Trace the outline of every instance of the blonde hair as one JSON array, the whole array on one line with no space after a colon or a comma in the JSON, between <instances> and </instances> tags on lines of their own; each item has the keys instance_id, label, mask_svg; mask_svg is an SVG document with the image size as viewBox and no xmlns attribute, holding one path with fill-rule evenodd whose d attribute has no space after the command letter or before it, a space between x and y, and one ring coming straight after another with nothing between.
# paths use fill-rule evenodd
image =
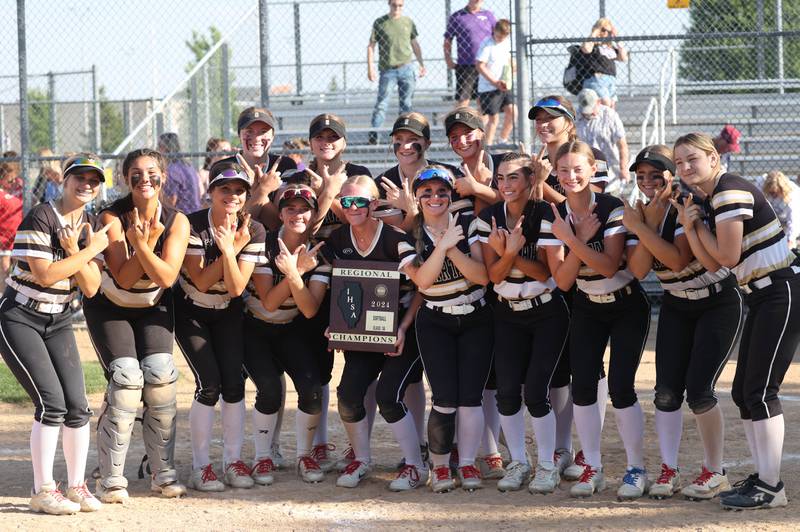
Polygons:
<instances>
[{"instance_id":1,"label":"blonde hair","mask_svg":"<svg viewBox=\"0 0 800 532\"><path fill-rule=\"evenodd\" d=\"M342 188L348 185L359 186L368 189L370 192L372 200L379 199L380 194L376 184L374 178L366 175L355 175L347 178L347 180L342 184Z\"/></svg>"},{"instance_id":2,"label":"blonde hair","mask_svg":"<svg viewBox=\"0 0 800 532\"><path fill-rule=\"evenodd\" d=\"M614 30L614 26L610 18L606 17L602 17L597 20L592 27L592 30L606 29L610 32Z\"/></svg>"},{"instance_id":3,"label":"blonde hair","mask_svg":"<svg viewBox=\"0 0 800 532\"><path fill-rule=\"evenodd\" d=\"M771 171L767 173L762 189L764 195L770 197L778 197L782 198L784 202L789 203L793 189L789 180L783 172L779 171Z\"/></svg>"},{"instance_id":4,"label":"blonde hair","mask_svg":"<svg viewBox=\"0 0 800 532\"><path fill-rule=\"evenodd\" d=\"M676 151L678 146L687 145L696 148L710 156L711 154L716 155L717 159L714 169L718 175L721 170L721 164L719 154L714 144L712 137L706 134L699 132L692 132L678 138L673 145L673 152Z\"/></svg>"},{"instance_id":5,"label":"blonde hair","mask_svg":"<svg viewBox=\"0 0 800 532\"><path fill-rule=\"evenodd\" d=\"M587 144L578 140L574 140L561 145L557 151L554 163L557 165L559 160L566 155L571 153L582 155L586 158L590 165L595 165L596 163L595 157L591 147Z\"/></svg>"}]
</instances>

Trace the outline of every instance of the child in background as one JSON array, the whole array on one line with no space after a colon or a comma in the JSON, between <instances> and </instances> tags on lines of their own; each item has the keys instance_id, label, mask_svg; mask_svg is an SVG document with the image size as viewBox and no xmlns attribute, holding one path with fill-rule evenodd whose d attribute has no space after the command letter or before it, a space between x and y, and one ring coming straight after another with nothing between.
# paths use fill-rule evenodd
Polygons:
<instances>
[{"instance_id":1,"label":"child in background","mask_svg":"<svg viewBox=\"0 0 800 532\"><path fill-rule=\"evenodd\" d=\"M480 75L478 83L478 93L480 105L486 125L486 145L492 145L499 120L498 114L502 110L504 114L504 122L500 137L500 143L507 143L513 127L515 111L511 89L511 74L513 69L509 37L511 30L510 20L502 19L495 24L492 35L481 43L476 59L476 67Z\"/></svg>"}]
</instances>

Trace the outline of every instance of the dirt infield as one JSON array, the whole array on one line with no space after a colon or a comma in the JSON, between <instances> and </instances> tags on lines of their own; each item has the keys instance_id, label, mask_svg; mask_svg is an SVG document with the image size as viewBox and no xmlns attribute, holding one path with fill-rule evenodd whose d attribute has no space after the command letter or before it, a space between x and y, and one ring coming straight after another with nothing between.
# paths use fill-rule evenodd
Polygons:
<instances>
[{"instance_id":1,"label":"dirt infield","mask_svg":"<svg viewBox=\"0 0 800 532\"><path fill-rule=\"evenodd\" d=\"M675 498L665 501L616 502L615 492L624 471L624 453L610 408L603 439L604 460L609 488L590 500L570 499L566 483L552 496L533 496L526 492L498 493L492 481L485 481L485 488L472 493L457 491L436 496L426 488L410 493L390 493L386 488L400 454L390 430L378 415L373 436L373 473L356 489L335 488L333 473L320 485L304 485L291 470L278 472L274 486L203 495L193 491L182 500L168 500L149 493L147 481L135 479L139 461L144 452L139 425L135 430L126 468L132 497L126 505L105 506L101 512L61 518L29 513L27 505L32 480L28 444L32 408L0 404L3 425L0 434L0 530L44 530L50 527L87 530L169 530L173 529L220 530L272 529L279 530L440 529L475 530L524 529L724 529L797 530L800 524L800 427L800 368L796 362L790 369L783 386L786 421L783 473L790 504L786 509L750 512L723 512L717 501L698 503ZM723 372L718 387L727 422L725 463L732 481L742 478L751 468L745 437L729 394L735 363L733 359ZM637 386L646 415L646 456L651 476L659 470L658 446L653 423L652 391L655 377L652 345L648 346L638 373ZM181 372L176 465L183 480L192 468L187 415L194 386L188 366L176 348L176 361ZM695 426L687 410L680 464L685 481L695 474L703 454ZM294 456L293 423L296 395L290 387L282 439L283 454L288 457ZM330 439L340 447L344 442L343 430L336 414L335 393L331 393ZM85 331L77 331L79 345L86 360L95 358ZM211 455L218 463L221 459L219 416ZM55 478L67 478L60 450L56 459ZM90 405L97 410L103 395L91 395ZM252 442L246 441L243 457L252 457ZM252 405L254 392L248 383L247 406ZM337 359L333 383L337 382L342 361ZM89 458L89 470L97 461L93 446Z\"/></svg>"}]
</instances>

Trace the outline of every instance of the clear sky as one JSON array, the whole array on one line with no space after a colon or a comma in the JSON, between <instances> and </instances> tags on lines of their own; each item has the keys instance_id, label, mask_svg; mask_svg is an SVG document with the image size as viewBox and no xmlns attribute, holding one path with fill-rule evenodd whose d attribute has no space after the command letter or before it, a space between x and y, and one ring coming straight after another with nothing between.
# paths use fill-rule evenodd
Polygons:
<instances>
[{"instance_id":1,"label":"clear sky","mask_svg":"<svg viewBox=\"0 0 800 532\"><path fill-rule=\"evenodd\" d=\"M178 84L192 55L184 44L194 30L205 31L214 24L225 34L255 4L257 0L130 0L126 2L103 0L27 0L28 72L33 73L87 69L96 63L100 82L111 99L159 97ZM307 91L323 91L335 76L339 86L343 86L342 60L360 63L348 66L347 85L354 88L369 88L364 61L372 20L387 12L386 0L300 0L304 86ZM667 10L666 0L606 0L606 11L623 34L681 33L689 21L687 10ZM531 0L533 35L539 37L579 37L587 34L598 15L598 0ZM431 74L417 86L429 88L443 86L442 39L445 23L445 0L406 0L405 13L414 19L420 32L419 40ZM270 60L276 65L272 71L274 84L294 84L294 36L292 0L269 0ZM0 20L5 21L0 36L0 76L17 75L16 1L0 1ZM244 22L230 42L233 66L258 65L257 19L255 15ZM90 98L89 76L66 76L57 78L58 100ZM18 97L16 78L0 78L0 103L14 102ZM484 5L500 18L510 16L511 0L485 0ZM235 74L238 85L258 85L257 69L237 69ZM561 58L539 62L543 77L560 76ZM566 45L559 44L538 50L560 53ZM30 87L45 87L44 78L33 78ZM463 7L465 0L452 0L453 10ZM631 44L630 48L654 48L653 44ZM652 76L652 64L640 72Z\"/></svg>"}]
</instances>

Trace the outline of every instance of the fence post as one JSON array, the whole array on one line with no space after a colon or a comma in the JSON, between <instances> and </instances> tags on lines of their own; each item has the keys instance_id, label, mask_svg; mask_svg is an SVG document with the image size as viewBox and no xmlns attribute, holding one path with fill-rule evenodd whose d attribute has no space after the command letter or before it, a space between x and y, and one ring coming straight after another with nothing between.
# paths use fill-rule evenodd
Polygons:
<instances>
[{"instance_id":1,"label":"fence post","mask_svg":"<svg viewBox=\"0 0 800 532\"><path fill-rule=\"evenodd\" d=\"M299 2L294 2L293 6L294 18L294 34L295 56L296 95L301 96L303 92L302 63L301 36L300 7Z\"/></svg>"},{"instance_id":2,"label":"fence post","mask_svg":"<svg viewBox=\"0 0 800 532\"><path fill-rule=\"evenodd\" d=\"M525 29L529 26L528 22L528 5L531 0L516 0L515 5L515 32L517 65L516 82L516 90L517 120L519 139L528 150L531 145L531 129L527 114L527 110L530 99L530 79L528 70L529 64L527 37Z\"/></svg>"},{"instance_id":3,"label":"fence post","mask_svg":"<svg viewBox=\"0 0 800 532\"><path fill-rule=\"evenodd\" d=\"M57 153L56 130L56 118L55 91L55 74L51 71L47 73L48 85L48 98L49 102L48 105L49 111L48 115L49 137L49 147L53 153Z\"/></svg>"},{"instance_id":4,"label":"fence post","mask_svg":"<svg viewBox=\"0 0 800 532\"><path fill-rule=\"evenodd\" d=\"M267 15L268 9L267 4L268 0L259 0L259 41L260 63L260 77L261 103L262 107L269 108L270 92L269 65L269 40L268 19Z\"/></svg>"},{"instance_id":5,"label":"fence post","mask_svg":"<svg viewBox=\"0 0 800 532\"><path fill-rule=\"evenodd\" d=\"M102 150L101 123L101 115L99 93L99 87L97 81L97 70L96 65L92 65L91 71L92 77L93 118L93 152L98 153Z\"/></svg>"},{"instance_id":6,"label":"fence post","mask_svg":"<svg viewBox=\"0 0 800 532\"><path fill-rule=\"evenodd\" d=\"M0 153L7 151L5 143L5 109L4 105L0 104Z\"/></svg>"},{"instance_id":7,"label":"fence post","mask_svg":"<svg viewBox=\"0 0 800 532\"><path fill-rule=\"evenodd\" d=\"M222 45L221 69L222 91L222 123L221 136L225 139L229 139L231 135L231 119L230 96L229 56L229 51L227 43Z\"/></svg>"},{"instance_id":8,"label":"fence post","mask_svg":"<svg viewBox=\"0 0 800 532\"><path fill-rule=\"evenodd\" d=\"M447 86L448 92L452 93L453 87L453 70L449 69L445 64L447 75ZM452 11L451 6L451 0L445 0L445 20L447 24L447 20L448 21Z\"/></svg>"},{"instance_id":9,"label":"fence post","mask_svg":"<svg viewBox=\"0 0 800 532\"><path fill-rule=\"evenodd\" d=\"M131 102L125 101L122 102L123 122L123 130L126 137L130 133L131 125Z\"/></svg>"},{"instance_id":10,"label":"fence post","mask_svg":"<svg viewBox=\"0 0 800 532\"><path fill-rule=\"evenodd\" d=\"M602 18L606 16L606 4L605 0L599 0L599 18Z\"/></svg>"},{"instance_id":11,"label":"fence post","mask_svg":"<svg viewBox=\"0 0 800 532\"><path fill-rule=\"evenodd\" d=\"M190 105L190 149L193 153L198 151L198 144L199 124L197 108L198 102L198 92L196 76L192 76L190 83L190 96L191 100Z\"/></svg>"},{"instance_id":12,"label":"fence post","mask_svg":"<svg viewBox=\"0 0 800 532\"><path fill-rule=\"evenodd\" d=\"M210 93L209 80L208 63L206 63L203 68L203 96L204 100L203 104L205 116L204 119L204 128L203 137L207 139L211 136L211 129L210 120L211 110Z\"/></svg>"},{"instance_id":13,"label":"fence post","mask_svg":"<svg viewBox=\"0 0 800 532\"><path fill-rule=\"evenodd\" d=\"M24 191L23 195L24 213L32 207L32 184L28 178L30 157L29 150L29 127L27 81L26 27L25 22L25 0L17 0L18 59L20 102L20 153L21 157L20 166L20 175L23 181Z\"/></svg>"},{"instance_id":14,"label":"fence post","mask_svg":"<svg viewBox=\"0 0 800 532\"><path fill-rule=\"evenodd\" d=\"M778 35L777 40L777 76L779 80L779 93L783 95L785 91L784 82L784 56L783 37ZM783 32L782 0L776 0L776 31Z\"/></svg>"},{"instance_id":15,"label":"fence post","mask_svg":"<svg viewBox=\"0 0 800 532\"><path fill-rule=\"evenodd\" d=\"M756 40L756 56L757 78L760 79L764 79L765 75L764 66L764 38L759 36ZM764 32L764 0L756 0L756 29L759 33Z\"/></svg>"}]
</instances>

